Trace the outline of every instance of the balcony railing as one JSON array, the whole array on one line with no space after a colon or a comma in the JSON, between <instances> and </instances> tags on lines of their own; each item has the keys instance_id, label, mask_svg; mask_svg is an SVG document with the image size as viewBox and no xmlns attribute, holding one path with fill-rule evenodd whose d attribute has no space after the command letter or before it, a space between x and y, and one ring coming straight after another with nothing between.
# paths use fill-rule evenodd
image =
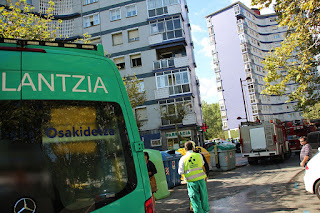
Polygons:
<instances>
[{"instance_id":1,"label":"balcony railing","mask_svg":"<svg viewBox=\"0 0 320 213\"><path fill-rule=\"evenodd\" d=\"M167 58L169 59L164 59L156 61L154 61L153 66L153 68L154 70L167 68L172 67L174 67L174 58Z\"/></svg>"}]
</instances>

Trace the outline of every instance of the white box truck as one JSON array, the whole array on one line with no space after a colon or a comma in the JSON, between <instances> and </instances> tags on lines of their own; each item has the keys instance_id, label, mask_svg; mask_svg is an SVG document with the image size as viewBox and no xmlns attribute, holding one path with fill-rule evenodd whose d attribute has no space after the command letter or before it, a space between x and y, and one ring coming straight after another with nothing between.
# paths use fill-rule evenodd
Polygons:
<instances>
[{"instance_id":1,"label":"white box truck","mask_svg":"<svg viewBox=\"0 0 320 213\"><path fill-rule=\"evenodd\" d=\"M281 161L285 159L290 157L291 152L284 127L278 119L276 122L264 122L260 123L254 122L242 122L239 128L240 130L240 140L242 157L248 157L248 163L253 165L258 163L262 159L269 158Z\"/></svg>"}]
</instances>

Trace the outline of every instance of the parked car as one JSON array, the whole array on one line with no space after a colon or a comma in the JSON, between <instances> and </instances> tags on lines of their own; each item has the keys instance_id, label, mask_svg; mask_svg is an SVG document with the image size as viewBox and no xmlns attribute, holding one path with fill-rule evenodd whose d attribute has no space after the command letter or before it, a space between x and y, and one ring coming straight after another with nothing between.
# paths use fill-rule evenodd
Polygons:
<instances>
[{"instance_id":1,"label":"parked car","mask_svg":"<svg viewBox=\"0 0 320 213\"><path fill-rule=\"evenodd\" d=\"M304 178L305 190L311 193L316 194L319 199L320 199L320 167L319 169L320 161L320 156L319 151L320 153L320 146L318 149L318 153L312 157L310 161L307 164L305 169L306 169L305 175Z\"/></svg>"}]
</instances>

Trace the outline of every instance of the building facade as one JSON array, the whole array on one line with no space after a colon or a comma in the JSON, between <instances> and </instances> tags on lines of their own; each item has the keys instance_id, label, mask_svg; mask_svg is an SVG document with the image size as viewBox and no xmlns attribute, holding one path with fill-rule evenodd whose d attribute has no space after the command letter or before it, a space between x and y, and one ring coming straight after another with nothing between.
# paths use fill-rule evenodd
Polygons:
<instances>
[{"instance_id":1,"label":"building facade","mask_svg":"<svg viewBox=\"0 0 320 213\"><path fill-rule=\"evenodd\" d=\"M233 130L238 128L240 122L246 121L255 121L258 119L261 121L269 121L273 119L279 119L283 121L302 120L301 113L294 110L295 102L286 102L288 97L282 96L264 95L260 94L263 89L264 83L263 79L266 74L263 63L265 56L272 48L280 46L285 37L287 28L278 26L276 14L260 15L259 10L254 9L250 9L240 2L237 2L229 6L211 14L206 16L213 59L214 67L214 71L216 75L217 88L219 96L219 103L224 130ZM289 93L296 88L296 84L289 84L287 87Z\"/></svg>"},{"instance_id":2,"label":"building facade","mask_svg":"<svg viewBox=\"0 0 320 213\"><path fill-rule=\"evenodd\" d=\"M172 115L177 113L176 105L183 104L188 112L178 123L179 132L183 141L192 140L201 144L203 140L203 133L199 130L203 120L200 102L199 83L195 73L196 64L194 58L193 47L188 16L188 8L185 0L54 0L54 18L64 20L61 24L54 22L60 27L58 32L59 40L73 40L87 33L91 35L91 44L103 44L107 57L111 58L119 68L122 77L136 76L140 83L141 89L146 91L146 102L133 110L141 125L140 134L146 148L152 148L162 150L178 148L182 145L178 141L174 123L165 119L162 112L168 112ZM27 3L34 6L37 12L45 13L48 7L48 0L28 0ZM6 1L1 0L0 4L6 4Z\"/></svg>"}]
</instances>

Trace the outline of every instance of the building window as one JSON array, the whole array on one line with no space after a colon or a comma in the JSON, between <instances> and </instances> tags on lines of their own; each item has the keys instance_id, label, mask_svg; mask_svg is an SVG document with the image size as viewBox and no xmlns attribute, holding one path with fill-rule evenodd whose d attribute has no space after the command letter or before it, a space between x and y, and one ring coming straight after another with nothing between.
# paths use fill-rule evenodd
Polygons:
<instances>
[{"instance_id":1,"label":"building window","mask_svg":"<svg viewBox=\"0 0 320 213\"><path fill-rule=\"evenodd\" d=\"M218 54L216 53L212 55L213 59L213 63L218 63Z\"/></svg>"},{"instance_id":2,"label":"building window","mask_svg":"<svg viewBox=\"0 0 320 213\"><path fill-rule=\"evenodd\" d=\"M134 5L130 5L125 7L126 9L126 17L130 17L135 16L137 15L137 11L135 3Z\"/></svg>"},{"instance_id":3,"label":"building window","mask_svg":"<svg viewBox=\"0 0 320 213\"><path fill-rule=\"evenodd\" d=\"M118 69L121 70L125 69L125 58L124 57L120 57L118 58L114 58L113 60Z\"/></svg>"},{"instance_id":4,"label":"building window","mask_svg":"<svg viewBox=\"0 0 320 213\"><path fill-rule=\"evenodd\" d=\"M70 37L72 37L74 33L73 31L74 27L74 20L72 19L70 20L65 20L61 23L60 24L58 20L52 20L52 22L48 24L48 26L49 30L53 30L54 27L58 27L56 34L57 34L57 37L65 38Z\"/></svg>"},{"instance_id":5,"label":"building window","mask_svg":"<svg viewBox=\"0 0 320 213\"><path fill-rule=\"evenodd\" d=\"M115 8L117 9L110 10L110 21L120 20L121 18L121 12L120 8Z\"/></svg>"},{"instance_id":6,"label":"building window","mask_svg":"<svg viewBox=\"0 0 320 213\"><path fill-rule=\"evenodd\" d=\"M219 72L214 74L216 75L216 81L220 81L221 80L221 76Z\"/></svg>"},{"instance_id":7,"label":"building window","mask_svg":"<svg viewBox=\"0 0 320 213\"><path fill-rule=\"evenodd\" d=\"M139 33L138 29L133 29L135 30L128 30L128 42L132 42L140 40L139 39Z\"/></svg>"},{"instance_id":8,"label":"building window","mask_svg":"<svg viewBox=\"0 0 320 213\"><path fill-rule=\"evenodd\" d=\"M98 0L84 0L84 5L92 4L93 3L98 2Z\"/></svg>"},{"instance_id":9,"label":"building window","mask_svg":"<svg viewBox=\"0 0 320 213\"><path fill-rule=\"evenodd\" d=\"M151 34L155 34L159 33L164 32L164 21L162 18L161 20L150 22L151 30Z\"/></svg>"},{"instance_id":10,"label":"building window","mask_svg":"<svg viewBox=\"0 0 320 213\"><path fill-rule=\"evenodd\" d=\"M62 15L69 14L73 13L73 1L75 0L55 0L53 1L54 3L53 8L54 10L52 11L53 15ZM50 5L49 1L47 0L40 0L39 5L39 12L42 13L46 14L48 9L49 9Z\"/></svg>"},{"instance_id":11,"label":"building window","mask_svg":"<svg viewBox=\"0 0 320 213\"><path fill-rule=\"evenodd\" d=\"M135 67L142 66L141 54L137 54L133 55L130 55L131 67Z\"/></svg>"},{"instance_id":12,"label":"building window","mask_svg":"<svg viewBox=\"0 0 320 213\"><path fill-rule=\"evenodd\" d=\"M187 93L191 91L189 81L190 83L188 71L187 69L183 69L179 70L169 71L161 73L156 73L156 77L157 89L162 88L169 87L169 94L172 95Z\"/></svg>"},{"instance_id":13,"label":"building window","mask_svg":"<svg viewBox=\"0 0 320 213\"><path fill-rule=\"evenodd\" d=\"M215 44L215 39L214 35L213 35L209 36L210 45L211 44Z\"/></svg>"},{"instance_id":14,"label":"building window","mask_svg":"<svg viewBox=\"0 0 320 213\"><path fill-rule=\"evenodd\" d=\"M26 0L26 4L31 5L33 5L33 1L31 0Z\"/></svg>"},{"instance_id":15,"label":"building window","mask_svg":"<svg viewBox=\"0 0 320 213\"><path fill-rule=\"evenodd\" d=\"M99 13L96 13L96 14L85 16L83 17L84 21L84 25L85 29L87 27L98 25L100 24L99 15Z\"/></svg>"},{"instance_id":16,"label":"building window","mask_svg":"<svg viewBox=\"0 0 320 213\"><path fill-rule=\"evenodd\" d=\"M240 9L239 5L236 5L235 4L234 9L235 14L239 14L240 13Z\"/></svg>"},{"instance_id":17,"label":"building window","mask_svg":"<svg viewBox=\"0 0 320 213\"><path fill-rule=\"evenodd\" d=\"M148 11L149 17L159 16L160 15L167 14L168 12L167 6L173 5L175 4L179 4L180 2L180 0L149 0L147 1L148 5Z\"/></svg>"},{"instance_id":18,"label":"building window","mask_svg":"<svg viewBox=\"0 0 320 213\"><path fill-rule=\"evenodd\" d=\"M243 52L247 52L248 51L248 47L247 44L243 43L245 44L241 44L241 51Z\"/></svg>"},{"instance_id":19,"label":"building window","mask_svg":"<svg viewBox=\"0 0 320 213\"><path fill-rule=\"evenodd\" d=\"M249 55L250 54L247 53L243 54L243 62L249 62Z\"/></svg>"},{"instance_id":20,"label":"building window","mask_svg":"<svg viewBox=\"0 0 320 213\"><path fill-rule=\"evenodd\" d=\"M250 106L252 107L252 112L253 114L257 114L258 112L258 107L259 106L255 105Z\"/></svg>"},{"instance_id":21,"label":"building window","mask_svg":"<svg viewBox=\"0 0 320 213\"><path fill-rule=\"evenodd\" d=\"M227 119L227 115L226 111L220 111L221 113L221 118L223 119Z\"/></svg>"},{"instance_id":22,"label":"building window","mask_svg":"<svg viewBox=\"0 0 320 213\"><path fill-rule=\"evenodd\" d=\"M214 30L212 26L208 28L209 33L209 37L211 35L214 35Z\"/></svg>"},{"instance_id":23,"label":"building window","mask_svg":"<svg viewBox=\"0 0 320 213\"><path fill-rule=\"evenodd\" d=\"M256 103L256 98L255 94L250 94L250 102L252 103Z\"/></svg>"},{"instance_id":24,"label":"building window","mask_svg":"<svg viewBox=\"0 0 320 213\"><path fill-rule=\"evenodd\" d=\"M254 93L254 84L250 83L252 84L248 84L248 89L249 93Z\"/></svg>"},{"instance_id":25,"label":"building window","mask_svg":"<svg viewBox=\"0 0 320 213\"><path fill-rule=\"evenodd\" d=\"M114 46L118 45L123 44L123 40L122 33L115 33L117 34L112 34L112 38L113 46Z\"/></svg>"},{"instance_id":26,"label":"building window","mask_svg":"<svg viewBox=\"0 0 320 213\"><path fill-rule=\"evenodd\" d=\"M170 115L177 115L177 105L182 105L187 111L188 112L192 112L192 106L191 97L187 97L183 98L170 99L163 101L159 101L161 116L162 125L170 125L174 124L173 122L164 118L164 113L168 113L167 114L170 118ZM182 123L182 118L181 120L177 122L180 123Z\"/></svg>"},{"instance_id":27,"label":"building window","mask_svg":"<svg viewBox=\"0 0 320 213\"><path fill-rule=\"evenodd\" d=\"M223 129L227 129L228 128L227 121L222 121L223 127Z\"/></svg>"},{"instance_id":28,"label":"building window","mask_svg":"<svg viewBox=\"0 0 320 213\"><path fill-rule=\"evenodd\" d=\"M276 39L280 38L280 35L279 34L275 34L274 37L274 39Z\"/></svg>"},{"instance_id":29,"label":"building window","mask_svg":"<svg viewBox=\"0 0 320 213\"><path fill-rule=\"evenodd\" d=\"M219 100L220 111L227 109L225 107L225 105L224 100Z\"/></svg>"},{"instance_id":30,"label":"building window","mask_svg":"<svg viewBox=\"0 0 320 213\"><path fill-rule=\"evenodd\" d=\"M218 83L217 81L217 91L221 91L222 89L222 85L220 80Z\"/></svg>"},{"instance_id":31,"label":"building window","mask_svg":"<svg viewBox=\"0 0 320 213\"><path fill-rule=\"evenodd\" d=\"M161 146L161 144L162 146L161 139L157 139L155 140L151 140L151 146L153 147L157 146Z\"/></svg>"},{"instance_id":32,"label":"building window","mask_svg":"<svg viewBox=\"0 0 320 213\"><path fill-rule=\"evenodd\" d=\"M250 63L246 63L245 66L245 71L246 73L250 73L251 72L251 68Z\"/></svg>"},{"instance_id":33,"label":"building window","mask_svg":"<svg viewBox=\"0 0 320 213\"><path fill-rule=\"evenodd\" d=\"M136 80L137 82L136 86L138 87L138 92L140 93L144 93L145 91L144 83L143 79L138 79Z\"/></svg>"},{"instance_id":34,"label":"building window","mask_svg":"<svg viewBox=\"0 0 320 213\"><path fill-rule=\"evenodd\" d=\"M166 29L165 27L166 31L167 32L163 33L163 40L168 40L170 39L182 37L182 30L181 26L180 17L171 17L173 18L166 19L165 23Z\"/></svg>"},{"instance_id":35,"label":"building window","mask_svg":"<svg viewBox=\"0 0 320 213\"><path fill-rule=\"evenodd\" d=\"M155 21L150 22L151 30L151 34L163 33L163 40L167 40L182 37L183 35L182 30L180 17L179 16L175 16L173 17L168 18L164 19L166 20L162 19Z\"/></svg>"},{"instance_id":36,"label":"building window","mask_svg":"<svg viewBox=\"0 0 320 213\"><path fill-rule=\"evenodd\" d=\"M239 24L237 27L238 34L243 33L244 32L244 28L243 24Z\"/></svg>"}]
</instances>

